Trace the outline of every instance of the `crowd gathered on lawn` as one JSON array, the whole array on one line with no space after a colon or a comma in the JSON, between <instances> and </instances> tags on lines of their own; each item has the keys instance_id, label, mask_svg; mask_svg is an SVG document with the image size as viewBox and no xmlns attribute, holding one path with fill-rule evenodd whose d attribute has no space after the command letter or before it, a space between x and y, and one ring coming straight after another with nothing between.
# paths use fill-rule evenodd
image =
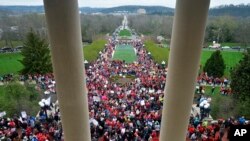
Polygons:
<instances>
[{"instance_id":1,"label":"crowd gathered on lawn","mask_svg":"<svg viewBox=\"0 0 250 141\"><path fill-rule=\"evenodd\" d=\"M167 73L167 68L161 64L154 63L151 55L145 50L142 40L136 40L129 42L120 42L111 38L108 44L106 44L104 50L100 52L99 57L96 61L86 64L86 83L88 91L89 118L91 137L92 141L159 141L162 110L164 95L164 90ZM0 117L0 140L13 141L64 141L62 125L60 117L60 110L57 103L40 103L41 109L37 116L21 115L23 116L16 115L12 118L8 118L4 116ZM196 92L199 96L197 100L197 105L200 109L200 113L190 115L189 125L187 131L187 140L196 141L196 140L207 141L219 141L227 136L228 126L236 124L249 124L244 117L237 118L231 117L228 119L222 119L210 121L205 119L210 116L210 106L212 99L204 95L206 85L212 86L212 92L215 87L221 87L221 94L227 95L231 94L230 86L230 81L226 78L214 78L202 72L197 79L197 87ZM43 92L45 95L56 94L56 83L53 74L39 75L31 75L26 77L20 76L19 81L35 81L37 85L37 89ZM122 60L112 60L112 55L115 50L115 46L119 44L130 44L136 49L137 61L129 64ZM127 77L131 75L133 79L125 83L120 83L117 81L111 81L112 76L122 79ZM6 83L14 79L12 75L5 75L0 81Z\"/></svg>"}]
</instances>

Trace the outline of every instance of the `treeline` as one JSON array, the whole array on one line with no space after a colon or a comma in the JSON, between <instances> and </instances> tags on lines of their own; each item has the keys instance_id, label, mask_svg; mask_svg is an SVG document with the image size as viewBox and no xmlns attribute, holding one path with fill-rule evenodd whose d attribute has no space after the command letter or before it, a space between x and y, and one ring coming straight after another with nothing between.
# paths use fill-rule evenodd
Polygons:
<instances>
[{"instance_id":1,"label":"treeline","mask_svg":"<svg viewBox=\"0 0 250 141\"><path fill-rule=\"evenodd\" d=\"M205 43L210 43L214 41L221 43L230 42L234 42L241 43L242 46L249 46L250 42L250 17L246 18L239 17L225 16L210 16L207 23L206 34L205 39ZM12 46L12 41L22 41L27 33L32 29L38 33L42 37L46 39L48 38L47 33L46 23L44 14L25 14L27 15L11 16L3 15L0 19L0 36L1 48L4 41L5 46ZM162 36L167 39L171 39L172 28L173 22L173 16L157 15L128 15L129 26L137 32L137 33L152 37L154 40L158 36ZM87 42L91 42L96 39L102 37L108 33L110 34L122 23L123 16L105 15L91 15L81 14L82 41Z\"/></svg>"},{"instance_id":2,"label":"treeline","mask_svg":"<svg viewBox=\"0 0 250 141\"><path fill-rule=\"evenodd\" d=\"M82 37L84 42L91 42L95 39L99 38L100 36L101 35L112 34L116 28L122 24L122 22L123 16L105 15L81 15L81 21Z\"/></svg>"},{"instance_id":3,"label":"treeline","mask_svg":"<svg viewBox=\"0 0 250 141\"><path fill-rule=\"evenodd\" d=\"M134 28L136 32L142 34L150 36L155 37L160 35L170 39L171 37L172 28L173 20L173 16L168 16L150 15L134 15L128 17L129 25L133 30Z\"/></svg>"},{"instance_id":4,"label":"treeline","mask_svg":"<svg viewBox=\"0 0 250 141\"><path fill-rule=\"evenodd\" d=\"M26 33L32 29L33 29L38 32L42 35L42 33L44 37L46 34L46 28L45 16L40 14L25 14L27 15L17 16L9 16L5 15L1 16L0 21L0 34L1 40L4 40L8 44L9 41L23 40L25 37Z\"/></svg>"},{"instance_id":5,"label":"treeline","mask_svg":"<svg viewBox=\"0 0 250 141\"><path fill-rule=\"evenodd\" d=\"M31 31L31 29L39 34L42 38L47 39L48 39L47 32L48 34L46 23L45 15L43 14L38 14L32 13L34 14L27 14L23 15L15 16L2 15L0 19L0 39L1 45L0 47L6 46L13 47L13 43L14 45L16 44L12 42L19 41L23 41L27 33ZM81 17L82 39L85 42L92 42L94 39L99 38L100 35L104 35L108 33L112 33L115 29L117 27L121 24L123 16L103 15L83 15L82 13Z\"/></svg>"},{"instance_id":6,"label":"treeline","mask_svg":"<svg viewBox=\"0 0 250 141\"><path fill-rule=\"evenodd\" d=\"M250 44L250 17L248 18L235 17L227 16L221 16L217 17L209 17L207 24L205 39L205 43L211 42L215 41L220 43L229 42L238 42L242 44L242 46L246 46ZM129 19L129 25L139 33L152 36L155 40L156 36L160 35L168 39L172 38L171 37L173 21L173 16L169 16L147 15L136 15L134 16L129 16L128 21Z\"/></svg>"},{"instance_id":7,"label":"treeline","mask_svg":"<svg viewBox=\"0 0 250 141\"><path fill-rule=\"evenodd\" d=\"M248 18L234 17L226 16L222 16L220 17L211 17L209 18L207 26L206 31L205 41L208 42L216 41L220 43L227 42L238 42L242 44L242 46L245 46L250 43L250 17Z\"/></svg>"},{"instance_id":8,"label":"treeline","mask_svg":"<svg viewBox=\"0 0 250 141\"><path fill-rule=\"evenodd\" d=\"M212 16L221 16L228 15L238 17L249 17L250 15L250 4L246 5L242 4L238 5L234 5L230 4L232 5L223 5L215 8L211 8L209 11L209 15Z\"/></svg>"},{"instance_id":9,"label":"treeline","mask_svg":"<svg viewBox=\"0 0 250 141\"><path fill-rule=\"evenodd\" d=\"M147 14L162 15L167 15L172 16L174 13L174 9L172 8L161 6L146 6L130 5L128 6L122 6L107 8L100 8L80 7L79 10L83 13L87 14L86 13L90 14L95 13L102 13L106 14L113 13L121 11L125 11L129 13L137 13L138 8L139 9L145 9L147 13ZM209 15L212 16L224 16L226 15L240 17L249 17L250 15L250 4L244 5L246 4L235 5L232 4L228 5L222 5L214 8L210 8L209 11ZM44 7L42 6L0 6L0 17L1 15L1 11L4 11L9 14L14 15L12 14L17 15L24 14L32 12L37 13L44 13Z\"/></svg>"}]
</instances>

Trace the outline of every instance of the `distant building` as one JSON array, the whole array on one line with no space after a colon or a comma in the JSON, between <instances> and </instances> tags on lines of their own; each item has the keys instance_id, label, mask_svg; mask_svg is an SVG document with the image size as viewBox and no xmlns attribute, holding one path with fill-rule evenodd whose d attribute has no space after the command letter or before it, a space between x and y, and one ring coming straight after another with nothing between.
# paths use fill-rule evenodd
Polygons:
<instances>
[{"instance_id":1,"label":"distant building","mask_svg":"<svg viewBox=\"0 0 250 141\"><path fill-rule=\"evenodd\" d=\"M146 14L146 10L141 8L137 10L137 13L140 14Z\"/></svg>"}]
</instances>

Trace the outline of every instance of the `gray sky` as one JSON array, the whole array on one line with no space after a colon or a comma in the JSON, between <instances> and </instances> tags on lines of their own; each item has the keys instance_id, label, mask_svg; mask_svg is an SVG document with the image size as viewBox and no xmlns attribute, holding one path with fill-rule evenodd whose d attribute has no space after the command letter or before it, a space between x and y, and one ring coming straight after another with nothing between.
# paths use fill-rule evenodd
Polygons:
<instances>
[{"instance_id":1,"label":"gray sky","mask_svg":"<svg viewBox=\"0 0 250 141\"><path fill-rule=\"evenodd\" d=\"M176 0L78 0L81 7L85 6L92 7L111 7L123 5L155 5L171 7L175 7L175 4ZM0 5L43 5L43 0L0 0ZM211 0L210 8L211 7L213 7L221 5L230 4L240 4L244 3L245 4L249 4L250 2L250 0Z\"/></svg>"}]
</instances>

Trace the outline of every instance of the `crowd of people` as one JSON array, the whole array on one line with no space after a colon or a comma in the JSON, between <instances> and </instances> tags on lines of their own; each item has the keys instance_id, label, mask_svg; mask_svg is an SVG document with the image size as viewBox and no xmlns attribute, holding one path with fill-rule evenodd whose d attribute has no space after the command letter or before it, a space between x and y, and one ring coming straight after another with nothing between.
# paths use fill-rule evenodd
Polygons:
<instances>
[{"instance_id":1,"label":"crowd of people","mask_svg":"<svg viewBox=\"0 0 250 141\"><path fill-rule=\"evenodd\" d=\"M26 114L19 116L20 115L15 115L11 118L1 117L0 115L0 141L63 141L63 133L62 126L60 118L59 110L55 104L47 105L42 106L37 116L29 116Z\"/></svg>"},{"instance_id":2,"label":"crowd of people","mask_svg":"<svg viewBox=\"0 0 250 141\"><path fill-rule=\"evenodd\" d=\"M104 50L100 52L99 57L96 61L88 64L86 68L86 83L88 90L88 97L90 129L92 141L158 141L160 132L161 118L164 94L164 90L167 72L166 68L154 62L151 56L145 49L141 41L137 40L127 43L134 47L136 51L137 59L134 63L129 64L122 60L113 60L112 55L115 50L115 46L123 43L110 39L108 44L106 44ZM60 116L60 111L56 104L43 104L39 113L36 117L26 116L15 116L11 118L0 117L0 140L35 141L43 141L52 140L59 141L63 140L63 131ZM208 77L206 73L202 73L197 80L200 96L197 105L200 108L201 114L193 115L191 113L190 122L187 131L187 140L218 141L224 136L223 134L231 124L249 124L244 120L244 117L238 120L231 118L227 120L218 120L211 122L203 119L209 116L211 98L202 95L203 84L206 84L228 88L229 82L227 78L221 79ZM46 75L34 75L26 77L20 76L20 81L35 81L38 89L44 90L44 94L55 94L56 83L52 74ZM127 82L125 86L115 81L109 79L114 76L122 76L121 79L125 78L130 75L134 75L134 80ZM12 80L12 76L1 79L2 82Z\"/></svg>"},{"instance_id":3,"label":"crowd of people","mask_svg":"<svg viewBox=\"0 0 250 141\"><path fill-rule=\"evenodd\" d=\"M90 65L89 69L86 70L87 78L87 82L89 102L89 107L91 123L91 132L92 140L97 140L101 138L105 141L108 140L139 140L158 139L161 119L161 110L163 99L163 93L166 77L165 70L156 64L155 64L144 48L142 42L138 41L134 41L132 44L136 49L138 60L134 63L128 64L121 60L112 60L112 54L114 51L117 44L116 41L110 41L102 53L97 61ZM134 75L136 79L130 82L124 87L116 82L113 82L109 80L112 76L126 76L129 75Z\"/></svg>"},{"instance_id":4,"label":"crowd of people","mask_svg":"<svg viewBox=\"0 0 250 141\"><path fill-rule=\"evenodd\" d=\"M13 79L16 79L21 83L28 82L26 83L36 84L36 89L43 92L45 95L52 94L56 94L55 87L55 81L54 77L52 73L48 73L48 74L41 75L41 74L26 75L22 75L18 76L15 78L15 75L13 74L9 74L1 76L0 77L0 83L5 84L9 83L10 82L15 80Z\"/></svg>"},{"instance_id":5,"label":"crowd of people","mask_svg":"<svg viewBox=\"0 0 250 141\"><path fill-rule=\"evenodd\" d=\"M209 75L205 72L202 72L197 78L197 83L200 85L211 85L211 86L213 85L218 86L222 86L227 87L230 83L229 79L228 79L225 77L220 78L211 76L207 76Z\"/></svg>"},{"instance_id":6,"label":"crowd of people","mask_svg":"<svg viewBox=\"0 0 250 141\"><path fill-rule=\"evenodd\" d=\"M215 89L216 87L220 87L220 94L225 95L231 95L232 93L230 85L230 80L228 78L224 77L220 78L211 76L207 76L209 75L205 72L204 72L200 74L199 75L197 78L197 84L196 93L203 94L205 93L205 86L211 86L212 88L210 93L213 94L215 94Z\"/></svg>"},{"instance_id":7,"label":"crowd of people","mask_svg":"<svg viewBox=\"0 0 250 141\"><path fill-rule=\"evenodd\" d=\"M201 120L199 115L195 115L197 116L191 116L190 119L188 127L187 137L187 141L229 141L231 133L232 134L234 134L232 130L231 132L230 129L234 126L250 126L250 123L243 117L238 118L231 117L227 119L221 119L209 121L210 120Z\"/></svg>"}]
</instances>

